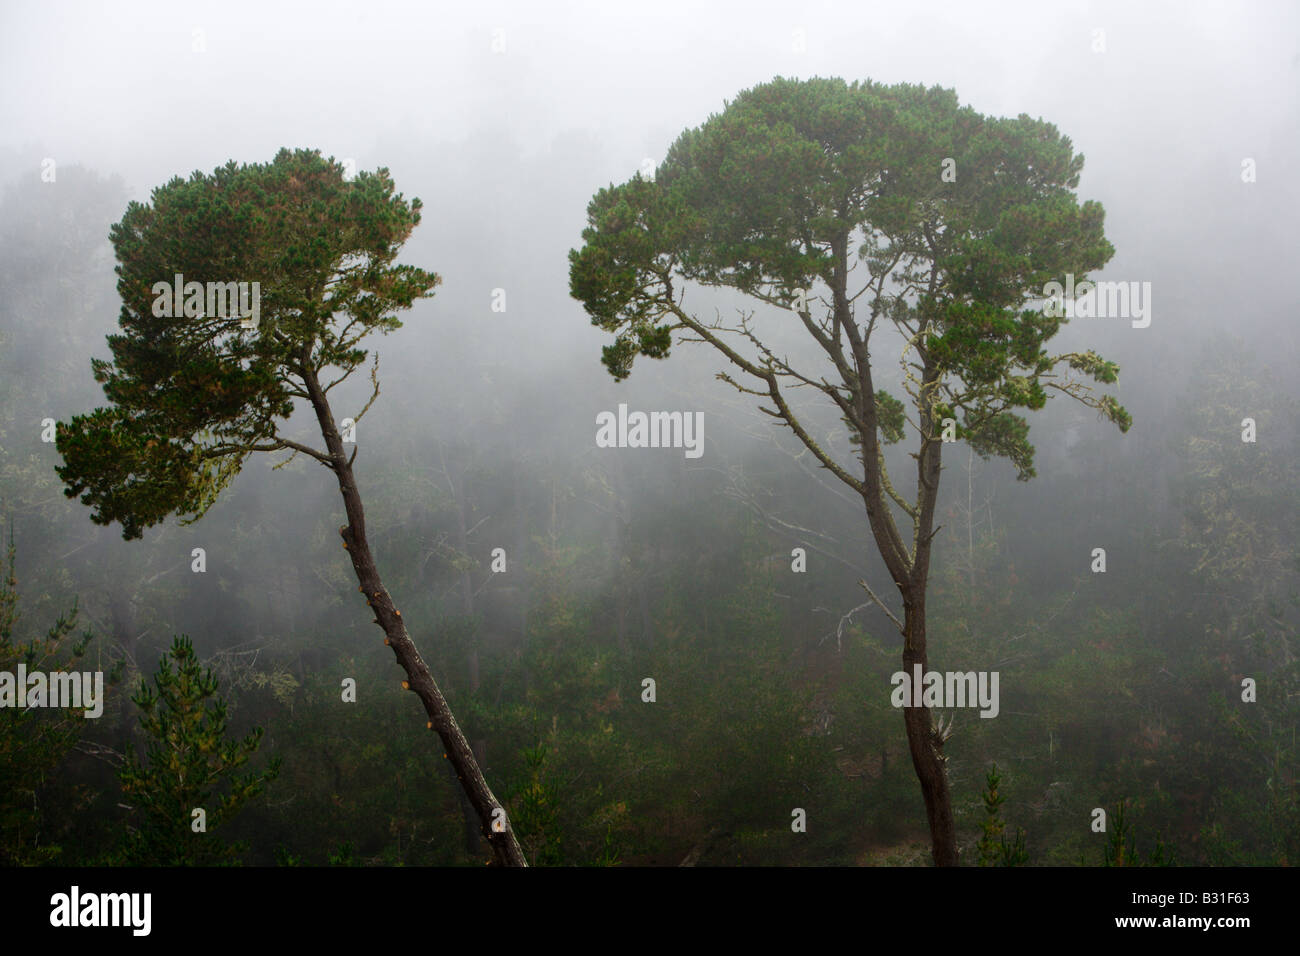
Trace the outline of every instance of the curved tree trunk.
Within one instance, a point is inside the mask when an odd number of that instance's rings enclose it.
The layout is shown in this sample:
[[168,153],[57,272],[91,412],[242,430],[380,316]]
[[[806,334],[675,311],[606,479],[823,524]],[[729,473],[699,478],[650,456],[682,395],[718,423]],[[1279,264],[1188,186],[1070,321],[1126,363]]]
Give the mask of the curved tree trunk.
[[[932,856],[936,866],[955,866],[959,864],[954,816],[943,748],[943,740],[933,727],[930,709],[925,706],[902,708],[909,749],[916,774],[921,786],[932,842]],[[911,680],[915,665],[919,664],[923,675],[928,669],[924,598],[905,604],[903,670]],[[913,693],[919,698],[920,688],[913,687]]]
[[[917,460],[917,497],[914,518],[914,542],[910,573],[899,586],[904,605],[903,638],[903,667],[909,678],[915,674],[914,667],[919,664],[923,675],[928,669],[926,601],[932,540],[937,532],[934,521],[940,479],[942,442],[938,436],[938,423],[934,413],[933,398],[939,379],[938,370],[923,349],[922,354],[923,369],[920,407],[922,441]],[[904,708],[904,718],[913,765],[920,783],[932,839],[932,856],[936,866],[959,866],[954,815],[943,750],[944,736],[934,727],[929,707]],[[920,689],[913,686],[914,701]]]
[[[855,486],[862,496],[873,538],[904,604],[904,618],[901,623],[867,587],[867,591],[898,625],[903,637],[903,667],[910,680],[918,663],[924,673],[928,668],[925,606],[932,542],[937,530],[933,524],[940,480],[942,442],[938,434],[934,405],[940,371],[921,346],[916,349],[923,369],[918,407],[921,445],[917,455],[917,498],[911,507],[895,492],[886,475],[879,433],[880,427],[866,337],[858,335],[846,290],[847,263],[846,259],[847,235],[834,245],[840,263],[832,282],[836,320],[851,340],[855,380],[847,379],[854,388],[854,427],[860,439],[863,480]],[[932,856],[936,866],[957,866],[959,862],[953,809],[941,737],[935,732],[928,706],[902,708],[909,749],[925,803],[932,840]],[[890,499],[905,508],[913,523],[911,547],[900,533],[890,511]],[[804,443],[817,450],[803,434]]]
[[[408,676],[403,686],[417,693],[429,718],[428,726],[437,732],[467,798],[477,812],[481,831],[491,847],[497,864],[507,866],[527,866],[526,860],[507,817],[496,812],[504,809],[492,792],[469,745],[440,690],[409,635],[402,617],[383,585],[368,544],[362,502],[345,449],[315,369],[304,360],[302,372],[343,497],[348,523],[339,529],[361,588],[397,660]],[[500,831],[493,829],[494,815],[506,823]]]
[[[911,554],[889,513],[884,492],[886,482],[875,407],[867,398],[875,393],[864,341],[855,342],[855,357],[860,378],[857,405],[863,449],[864,479],[860,487],[871,532],[904,604],[904,619],[900,623],[868,587],[868,592],[898,625],[903,637],[903,670],[911,680],[917,663],[924,673],[928,668],[925,604],[941,465],[941,441],[936,437],[932,407],[924,404],[921,409],[923,439],[917,459],[917,502],[911,512],[914,534]],[[932,857],[936,866],[959,866],[953,809],[941,739],[934,731],[928,706],[902,708],[909,749],[925,803],[932,842]],[[849,327],[852,318],[840,283],[836,286],[836,303]],[[938,373],[927,360],[924,371],[923,387],[933,389]]]

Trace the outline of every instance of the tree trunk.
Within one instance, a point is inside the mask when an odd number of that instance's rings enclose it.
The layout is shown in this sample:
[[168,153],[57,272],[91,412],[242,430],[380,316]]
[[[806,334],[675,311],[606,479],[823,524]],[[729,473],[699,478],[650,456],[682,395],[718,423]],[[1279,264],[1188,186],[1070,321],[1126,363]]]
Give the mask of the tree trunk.
[[[471,856],[477,856],[481,851],[481,837],[477,823],[477,815],[474,808],[469,801],[464,790],[456,783],[456,792],[464,826],[464,840],[465,852]],[[450,777],[456,778],[455,768],[448,763],[447,767]]]
[[440,690],[410,637],[400,613],[382,584],[366,536],[364,511],[353,473],[324,391],[308,358],[304,357],[302,372],[343,497],[348,523],[339,529],[361,587],[389,646],[408,677],[404,687],[415,692],[423,704],[429,720],[427,725],[437,732],[465,793],[478,815],[481,831],[491,847],[497,864],[505,866],[527,866],[527,862],[506,816],[500,816],[506,824],[500,832],[493,830],[494,813],[503,809],[488,785],[466,739]]
[[[903,668],[911,680],[915,663],[928,670],[925,603],[940,477],[942,444],[936,425],[934,402],[941,375],[922,344],[916,347],[923,369],[918,410],[921,445],[917,461],[917,498],[911,514],[914,532],[911,550],[893,520],[885,494],[884,459],[880,446],[879,421],[866,338],[858,335],[847,292],[847,233],[833,243],[837,266],[832,285],[836,329],[843,328],[851,341],[857,379],[852,388],[857,432],[860,439],[863,479],[859,486],[874,540],[903,601]],[[953,810],[941,739],[935,732],[928,707],[904,707],[904,720],[911,757],[921,788],[932,838],[932,856],[936,866],[955,866],[959,863]]]
[[[933,726],[930,709],[924,706],[902,708],[909,748],[915,772],[920,783],[932,840],[932,856],[936,866],[959,866],[954,816],[942,740]],[[928,669],[926,642],[925,606],[923,597],[913,602],[905,602],[903,668],[910,682],[914,674],[914,665],[919,664],[923,675]],[[919,697],[919,688],[913,687],[913,694]]]
[[[932,402],[923,402],[920,409],[923,439],[917,460],[918,488],[914,553],[909,575],[900,589],[904,601],[903,665],[906,674],[913,675],[915,665],[919,664],[923,675],[928,669],[926,599],[932,542],[935,533],[934,518],[940,480],[942,443],[937,436],[937,425]],[[932,856],[936,866],[959,866],[953,808],[943,751],[944,740],[933,725],[929,707],[904,708],[904,718],[913,765],[922,789],[932,840]],[[927,355],[923,355],[922,393],[931,396],[938,383],[938,371]]]

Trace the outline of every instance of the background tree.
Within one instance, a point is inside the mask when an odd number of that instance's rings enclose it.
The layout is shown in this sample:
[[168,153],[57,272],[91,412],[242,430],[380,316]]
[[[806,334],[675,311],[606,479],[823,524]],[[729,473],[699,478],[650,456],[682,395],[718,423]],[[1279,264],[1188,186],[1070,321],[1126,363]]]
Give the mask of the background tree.
[[[80,495],[98,524],[120,523],[128,540],[172,514],[194,522],[204,514],[253,452],[293,451],[313,458],[336,475],[348,519],[340,530],[363,594],[442,742],[500,864],[525,865],[513,832],[492,830],[493,813],[500,807],[378,573],[366,534],[364,510],[352,467],[357,453],[348,454],[327,394],[366,362],[361,340],[376,329],[384,334],[402,326],[394,313],[431,294],[440,278],[414,266],[393,264],[398,251],[420,220],[420,200],[405,201],[384,169],[347,179],[343,167],[313,151],[281,151],[270,165],[228,165],[155,189],[150,204],[132,203],[110,234],[118,261],[121,334],[108,336],[113,360],[92,360],[94,375],[112,404],[59,425],[57,443],[65,464],[57,470],[69,497]],[[246,330],[236,315],[203,314],[201,309],[155,309],[154,284],[180,274],[189,282],[260,282],[260,322]],[[289,420],[298,398],[311,405],[325,444],[323,451],[282,434],[280,422]],[[374,392],[353,419],[360,419],[378,395],[377,365],[371,371]]]
[[1001,807],[1006,798],[1000,791],[1001,776],[995,764],[986,772],[986,788],[982,796],[984,804],[985,817],[980,826],[982,834],[977,846],[980,866],[1015,866],[1025,864],[1028,860],[1025,844],[1025,832],[1018,829],[1014,839],[1009,841],[1005,834],[1005,823],[1001,816]]
[[[1081,279],[1111,258],[1099,203],[1078,205],[1073,194],[1084,161],[1055,127],[1040,120],[987,118],[959,105],[954,91],[831,79],[777,80],[752,89],[674,143],[655,175],[600,190],[590,203],[584,248],[570,252],[572,290],[597,325],[617,335],[603,351],[603,362],[616,380],[629,376],[635,356],[667,357],[675,331],[716,347],[749,384],[721,372],[719,378],[772,404],[762,410],[789,428],[825,467],[862,499],[874,541],[903,602],[901,619],[871,592],[903,636],[903,670],[927,669],[926,600],[945,420],[979,455],[1008,457],[1024,481],[1035,474],[1026,420],[1015,410],[1042,408],[1051,388],[1093,406],[1125,431],[1131,419],[1110,395],[1097,396],[1070,372],[1113,384],[1119,369],[1091,351],[1049,355],[1044,346],[1066,320],[1030,305],[1049,280]],[[959,856],[943,748],[945,736],[925,707],[903,708],[909,749],[925,802],[935,864],[956,865]],[[683,282],[734,288],[797,319],[830,367],[803,364],[776,328],[766,340],[756,333],[751,311],[731,327],[698,318],[684,306]],[[878,326],[893,325],[902,336],[900,387],[910,406],[883,387],[871,362],[885,351],[871,339]],[[883,446],[903,440],[909,428],[916,436],[914,492],[909,498],[890,478]],[[791,388],[815,390],[848,429],[845,448],[819,438],[818,412],[791,400]],[[859,262],[867,276],[849,279]]]
[[[149,738],[143,762],[129,746],[119,776],[125,797],[140,814],[125,840],[123,862],[133,865],[179,866],[234,862],[240,847],[225,845],[214,831],[234,817],[248,801],[258,796],[280,771],[278,758],[261,774],[237,773],[259,749],[263,731],[257,727],[241,740],[226,740],[227,705],[217,696],[218,680],[201,666],[190,639],[178,636],[160,661],[152,689],[144,680],[132,701],[141,709],[140,723]],[[193,811],[200,807],[205,813],[205,832],[193,831]]]
[[[1295,451],[1300,404],[1286,392],[1283,382],[1239,340],[1225,335],[1206,344],[1189,380],[1193,384],[1182,400],[1182,419],[1170,436],[1183,468],[1172,488],[1182,532],[1165,543],[1169,578],[1190,584],[1189,594],[1167,599],[1170,614],[1182,619],[1178,649],[1187,681],[1177,685],[1185,696],[1210,703],[1192,711],[1180,730],[1198,745],[1180,761],[1181,776],[1170,784],[1181,792],[1210,792],[1201,814],[1205,852],[1213,865],[1235,865],[1263,861],[1276,865],[1294,865],[1300,858],[1300,756],[1296,735],[1300,722],[1300,521],[1294,507],[1276,508],[1275,501],[1294,502],[1300,494]],[[1247,704],[1241,699],[1246,676],[1257,682],[1257,700]],[[1251,418],[1256,432],[1248,436],[1245,419]],[[1180,701],[1165,705],[1176,712]]]
[[[51,838],[45,810],[48,789],[56,771],[83,734],[84,710],[28,708],[24,704],[0,708],[0,865],[37,865],[56,861],[63,849]],[[11,537],[5,560],[0,561],[0,671],[13,675],[21,662],[29,672],[73,671],[84,655],[93,635],[87,630],[79,639],[67,640],[78,624],[77,606],[59,617],[44,635],[25,640],[16,635],[18,591],[14,560],[16,550]],[[108,676],[110,683],[119,677],[116,671]]]
[[1135,842],[1134,831],[1131,819],[1127,818],[1127,800],[1120,800],[1112,810],[1108,822],[1107,837],[1102,856],[1102,865],[1108,867],[1175,866],[1174,854],[1166,847],[1162,837],[1157,835],[1144,863]]

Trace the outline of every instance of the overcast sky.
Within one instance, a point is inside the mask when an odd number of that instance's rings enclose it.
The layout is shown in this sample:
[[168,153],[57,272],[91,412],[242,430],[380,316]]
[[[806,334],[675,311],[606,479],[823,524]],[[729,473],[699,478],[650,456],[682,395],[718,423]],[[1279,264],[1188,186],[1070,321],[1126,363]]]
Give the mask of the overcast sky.
[[776,76],[835,76],[948,86],[982,113],[1042,115],[1064,129],[1090,158],[1122,132],[1132,162],[1157,138],[1170,137],[1194,151],[1267,149],[1282,135],[1295,146],[1300,6],[1294,3],[716,3],[699,2],[577,3],[8,3],[0,6],[0,77],[5,91],[0,126],[10,148],[40,147],[58,158],[114,169],[151,185],[180,169],[210,169],[233,156],[246,161],[268,160],[281,145],[307,145],[360,160],[386,136],[406,130],[455,141],[476,129],[511,129],[526,150],[543,149],[558,133],[574,129],[598,133],[632,170],[686,127],[696,125],[739,91]]
[[[625,179],[741,91],[775,77],[833,76],[949,87],[983,114],[1040,116],[1057,125],[1087,158],[1079,198],[1102,200],[1116,256],[1098,277],[1157,282],[1154,320],[1150,329],[1090,328],[1123,361],[1155,364],[1153,348],[1199,323],[1277,323],[1294,351],[1295,162],[1300,144],[1300,5],[1293,2],[708,3],[704,2],[570,3],[6,3],[0,6],[0,177],[31,174],[46,156],[122,177],[137,200],[169,178],[237,161],[267,163],[281,146],[312,147],[367,169],[389,165],[400,190],[425,200],[426,220],[410,246],[444,274],[443,301],[457,302],[457,281],[473,281],[464,301],[488,302],[481,284],[505,284],[497,274],[467,279],[473,267],[454,260],[472,247],[517,283],[527,274],[555,327],[604,341],[567,296],[567,249],[579,244],[586,202],[600,186]],[[1241,183],[1241,162],[1256,161],[1258,182]]]

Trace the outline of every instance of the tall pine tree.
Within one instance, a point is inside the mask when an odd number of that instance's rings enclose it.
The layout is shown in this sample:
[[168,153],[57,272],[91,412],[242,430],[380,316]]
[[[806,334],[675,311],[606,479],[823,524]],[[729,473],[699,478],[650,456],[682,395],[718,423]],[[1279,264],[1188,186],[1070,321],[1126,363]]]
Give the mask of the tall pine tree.
[[[311,457],[335,475],[348,521],[339,529],[366,602],[427,714],[427,727],[437,732],[499,865],[527,865],[522,851],[463,734],[380,577],[366,534],[364,509],[353,467],[357,451],[344,448],[348,433],[332,409],[328,393],[364,364],[368,354],[360,343],[371,332],[387,333],[402,327],[396,313],[432,293],[439,276],[413,266],[393,264],[399,250],[420,220],[421,203],[396,193],[386,168],[349,178],[342,165],[308,150],[282,150],[269,165],[226,165],[207,175],[199,172],[156,189],[149,204],[132,203],[110,234],[118,262],[121,334],[108,337],[113,359],[91,362],[111,404],[58,425],[57,440],[67,494],[94,508],[92,521],[122,524],[124,538],[136,538],[172,513],[192,522],[203,516],[252,453],[286,451]],[[281,431],[299,399],[311,407],[324,443],[323,450]],[[352,419],[359,420],[378,396],[377,366],[370,369],[374,392]]]

